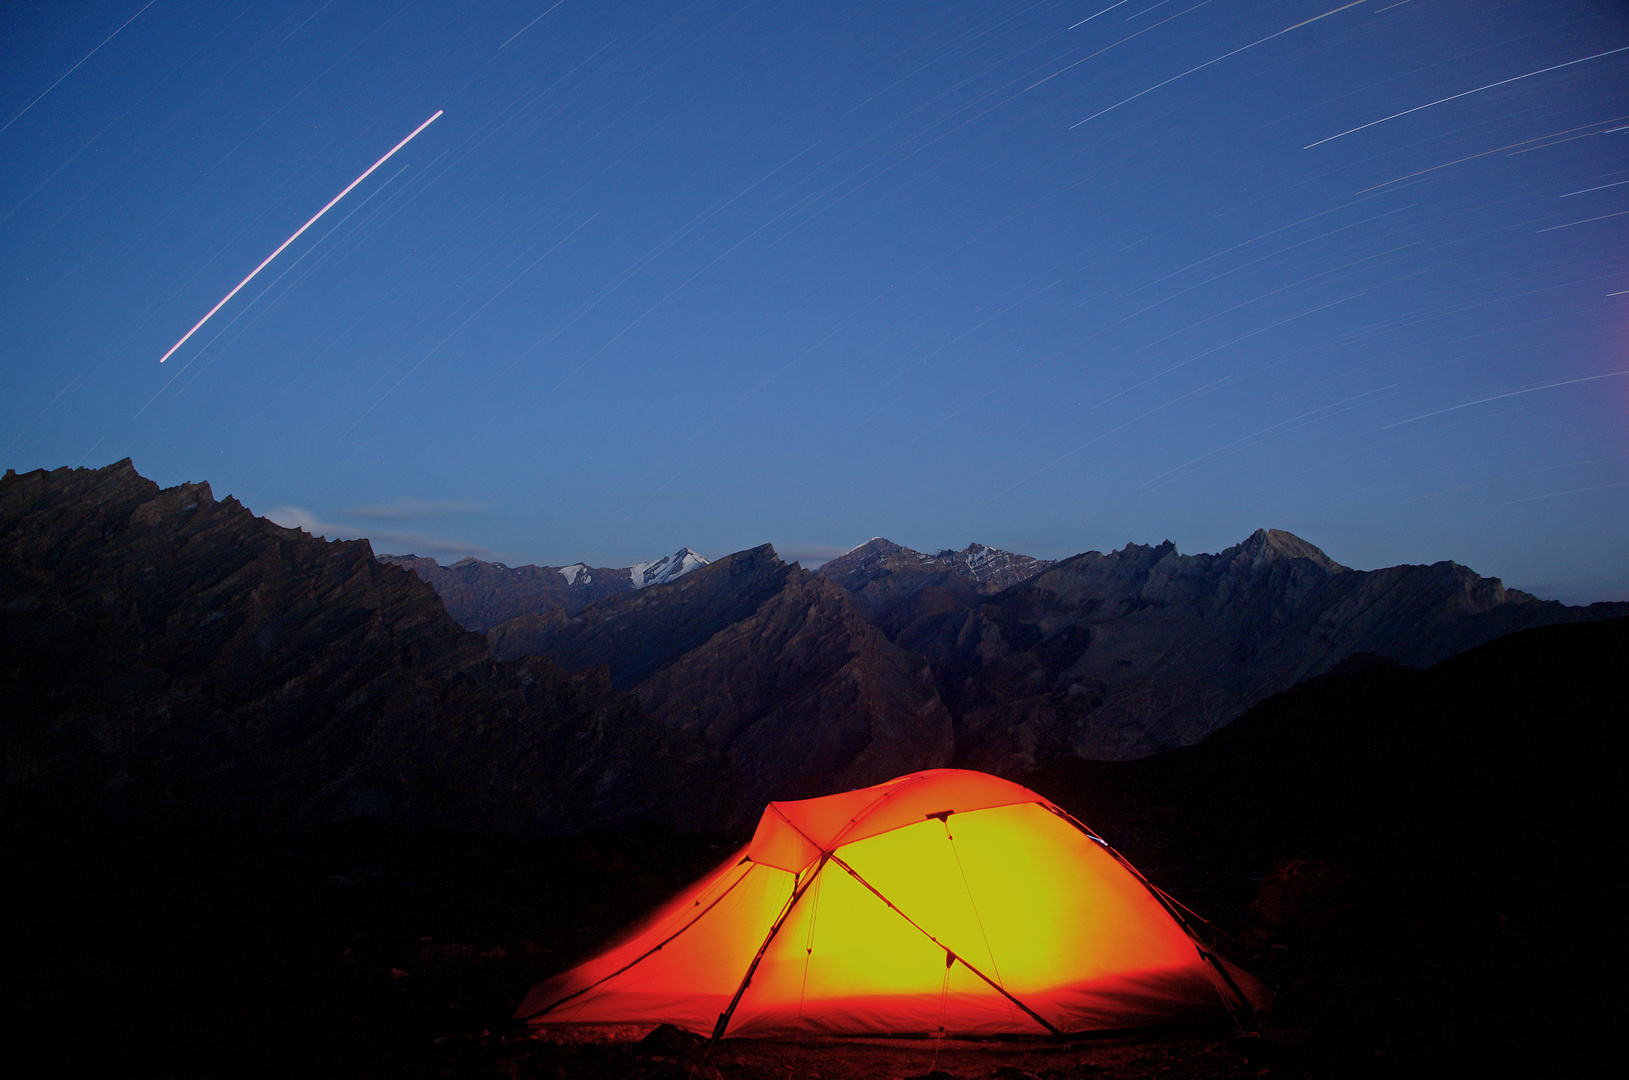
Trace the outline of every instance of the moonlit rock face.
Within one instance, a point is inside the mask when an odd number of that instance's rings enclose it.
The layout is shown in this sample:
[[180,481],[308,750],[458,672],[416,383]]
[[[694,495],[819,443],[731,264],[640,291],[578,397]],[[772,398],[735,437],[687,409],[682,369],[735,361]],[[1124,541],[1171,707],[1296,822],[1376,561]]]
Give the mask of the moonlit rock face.
[[641,588],[670,582],[697,568],[707,565],[709,561],[687,546],[671,556],[667,556],[653,562],[639,562],[628,568],[633,588]]

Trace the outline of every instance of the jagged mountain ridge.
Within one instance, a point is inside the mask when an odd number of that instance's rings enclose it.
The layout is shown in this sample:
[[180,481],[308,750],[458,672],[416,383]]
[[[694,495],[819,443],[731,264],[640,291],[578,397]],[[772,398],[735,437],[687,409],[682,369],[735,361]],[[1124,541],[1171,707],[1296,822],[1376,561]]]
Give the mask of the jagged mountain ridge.
[[487,632],[495,655],[503,660],[526,655],[547,655],[571,671],[606,664],[615,687],[628,689],[730,625],[747,618],[783,585],[792,568],[779,560],[767,544],[716,561],[673,582],[604,598],[571,616],[558,608],[506,621]]
[[1045,570],[1054,563],[973,543],[961,551],[945,549],[929,555],[878,537],[822,565],[815,573],[848,590],[873,618],[886,613],[898,600],[929,587],[962,589],[979,594],[992,594]]
[[632,588],[626,570],[576,565],[565,567],[523,566],[515,567],[468,557],[445,567],[434,559],[411,555],[379,555],[379,561],[411,570],[434,588],[450,615],[466,630],[483,633],[493,625],[530,612],[558,606],[574,613],[595,600]]
[[648,711],[675,726],[699,732],[730,759],[745,782],[733,819],[750,823],[769,799],[805,797],[877,782],[915,769],[948,765],[953,747],[951,716],[938,699],[926,661],[899,648],[865,618],[846,591],[778,558],[769,544],[715,561],[672,583],[607,598],[570,617],[558,609],[507,621],[488,632],[495,657],[547,655],[568,668],[604,664],[614,686],[631,689]]
[[434,559],[412,555],[380,555],[380,561],[408,568],[434,587],[452,617],[465,629],[482,633],[507,620],[557,607],[573,616],[594,601],[626,591],[670,582],[707,563],[706,559],[686,546],[671,556],[622,568],[591,567],[582,562],[560,567],[527,565],[517,567],[468,557],[445,567]]
[[639,562],[627,569],[632,588],[646,588],[654,585],[667,584],[700,567],[708,565],[708,560],[687,546],[670,556],[665,556],[653,562]]
[[146,819],[291,828],[357,813],[385,813],[407,822],[504,831],[559,830],[657,820],[679,825],[751,820],[766,799],[818,794],[924,767],[960,762],[1011,774],[1064,756],[1131,757],[1195,741],[1268,695],[1365,651],[1420,667],[1521,627],[1605,618],[1629,612],[1627,604],[1571,608],[1539,601],[1452,563],[1351,571],[1291,534],[1265,530],[1216,555],[1181,556],[1170,543],[1073,556],[994,592],[969,569],[887,574],[889,603],[870,610],[834,580],[782,562],[767,545],[690,570],[675,580],[601,598],[573,616],[558,608],[502,622],[484,640],[459,628],[421,578],[375,559],[366,541],[328,543],[265,521],[201,484],[160,490],[125,461],[101,470],[44,470],[0,480],[0,617],[9,791],[57,790]]
[[497,663],[482,637],[457,627],[432,589],[412,573],[377,561],[367,541],[327,542],[256,517],[233,498],[216,501],[206,483],[159,490],[126,460],[104,468],[6,473],[0,487],[0,682],[6,702],[7,791],[80,801],[151,823],[297,829],[362,812],[418,825],[505,832],[564,831],[656,820],[679,826],[716,826],[734,791],[730,767],[703,738],[656,721],[594,671],[570,673],[539,657]]
[[[1629,604],[1577,608],[1541,601],[1452,563],[1358,571],[1339,565],[1315,546],[1285,531],[1259,530],[1244,542],[1217,554],[1181,555],[1172,544],[1132,545],[1107,555],[1091,551],[1054,564],[981,546],[926,555],[878,538],[822,566],[813,576],[842,588],[859,612],[907,655],[928,660],[938,698],[955,719],[952,761],[1011,775],[1066,756],[1124,760],[1199,741],[1255,703],[1362,652],[1421,668],[1505,633],[1531,626],[1603,618],[1629,611]],[[636,691],[659,716],[714,734],[737,731],[736,720],[716,721],[750,694],[719,682],[740,658],[683,659],[706,639],[745,653],[749,635],[729,629],[788,584],[790,573],[767,546],[719,562],[767,572],[759,590],[726,603],[710,589],[596,604],[572,619],[557,611],[516,619],[492,631],[498,656],[544,653],[572,668],[605,662],[615,684]],[[938,743],[931,737],[915,767],[939,761]],[[770,708],[759,703],[749,726],[764,724]],[[682,687],[681,671],[698,681],[695,688]],[[765,648],[760,662],[785,662]]]
[[740,820],[751,821],[768,800],[806,797],[871,785],[912,771],[950,765],[954,752],[953,718],[938,697],[927,661],[889,642],[839,587],[794,567],[781,588],[746,619],[731,624],[634,687],[643,705],[654,715],[703,734],[729,756],[744,779]]
[[891,608],[879,622],[893,641],[931,660],[941,694],[957,718],[957,758],[974,766],[1008,773],[1064,756],[1125,760],[1198,741],[1254,704],[1361,652],[1422,668],[1504,634],[1532,626],[1608,618],[1629,613],[1626,603],[1579,608],[1545,602],[1451,562],[1360,571],[1341,566],[1301,538],[1276,530],[1259,530],[1244,542],[1216,554],[1180,555],[1171,543],[1076,555],[991,597],[977,598],[944,587],[920,589]]

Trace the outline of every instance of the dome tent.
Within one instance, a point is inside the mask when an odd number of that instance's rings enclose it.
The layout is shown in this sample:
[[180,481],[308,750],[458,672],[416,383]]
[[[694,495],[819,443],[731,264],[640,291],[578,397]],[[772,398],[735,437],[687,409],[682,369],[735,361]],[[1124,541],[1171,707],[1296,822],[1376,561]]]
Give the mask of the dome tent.
[[669,1023],[704,1036],[780,1037],[801,1035],[1060,1034],[1202,1020],[1267,1008],[1270,998],[1258,982],[1201,946],[1174,905],[1090,830],[1035,792],[988,774],[945,768],[912,774],[870,788],[767,806],[752,841],[609,950],[533,988],[515,1014],[535,1026]]

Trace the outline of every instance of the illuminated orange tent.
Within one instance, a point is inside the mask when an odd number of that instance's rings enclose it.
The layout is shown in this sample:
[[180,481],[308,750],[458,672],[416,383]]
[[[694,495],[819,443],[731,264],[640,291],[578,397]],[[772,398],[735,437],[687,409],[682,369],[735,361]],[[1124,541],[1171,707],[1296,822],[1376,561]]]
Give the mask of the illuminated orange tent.
[[1033,791],[985,773],[945,769],[911,774],[871,788],[768,806],[750,843],[606,952],[532,989],[516,1014],[534,1024],[668,1024],[711,1036],[1064,1033],[1194,1021],[1267,1008],[1268,995],[1258,982],[1205,949],[1181,921],[1180,910],[1085,826]]

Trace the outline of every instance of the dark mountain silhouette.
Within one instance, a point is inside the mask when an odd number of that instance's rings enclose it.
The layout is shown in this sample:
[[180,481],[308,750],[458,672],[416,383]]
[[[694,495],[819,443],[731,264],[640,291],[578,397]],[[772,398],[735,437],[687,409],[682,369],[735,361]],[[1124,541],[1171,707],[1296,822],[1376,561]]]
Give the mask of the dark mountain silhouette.
[[[753,795],[790,789],[812,793],[853,779],[845,754],[858,763],[879,716],[940,716],[940,701],[954,719],[953,747],[947,758],[933,724],[903,727],[915,741],[884,738],[890,750],[876,754],[902,771],[950,761],[1009,775],[1061,758],[1128,759],[1197,742],[1257,702],[1362,653],[1423,667],[1519,628],[1623,615],[1629,604],[1571,607],[1539,600],[1453,563],[1359,571],[1340,566],[1308,542],[1283,531],[1263,530],[1218,554],[1180,555],[1170,542],[1049,563],[978,545],[928,556],[878,538],[808,574],[782,563],[768,546],[732,555],[669,586],[602,599],[573,615],[559,608],[511,619],[490,631],[496,656],[547,655],[571,670],[605,663],[614,685],[638,692],[648,709],[673,724],[706,732],[748,772]],[[841,647],[787,651],[770,627],[784,624],[756,614],[773,596],[842,630]],[[938,702],[897,673],[913,670],[919,655],[930,664]],[[903,651],[896,655],[854,628],[858,614]],[[841,588],[817,598],[804,585],[810,578]],[[778,700],[820,704],[803,715]],[[828,749],[815,752],[810,733],[818,729]],[[868,656],[858,669],[838,657]],[[821,764],[790,772],[793,760]]]
[[877,783],[915,770],[949,765],[954,751],[952,719],[936,694],[926,661],[899,648],[868,622],[843,590],[800,569],[791,570],[780,589],[749,616],[726,627],[634,687],[646,709],[673,724],[701,732],[728,755],[744,780],[741,820],[753,820],[768,799],[800,798]]
[[149,820],[217,819],[222,825],[293,828],[354,814],[384,814],[404,822],[501,831],[562,830],[656,820],[680,826],[752,819],[766,799],[815,795],[953,762],[1012,775],[1069,757],[1130,758],[1199,741],[1258,702],[1363,654],[1423,667],[1519,628],[1620,615],[1629,604],[1574,608],[1539,601],[1453,563],[1351,571],[1289,533],[1263,531],[1217,555],[1180,556],[1170,544],[1082,555],[1050,565],[980,547],[926,557],[877,540],[828,573],[812,574],[760,547],[705,565],[682,552],[666,562],[678,577],[601,598],[573,614],[560,606],[502,621],[484,638],[461,630],[415,573],[375,560],[366,542],[326,543],[260,519],[200,484],[160,490],[125,461],[105,469],[10,474],[0,484],[0,612],[9,790],[74,791],[90,802]]
[[484,638],[457,627],[431,588],[405,569],[377,562],[366,541],[329,543],[256,517],[232,498],[216,501],[205,483],[163,489],[139,476],[128,459],[106,468],[7,473],[0,481],[0,628],[8,794],[70,797],[144,821],[258,828],[297,828],[356,814],[384,815],[411,824],[513,832],[574,830],[656,820],[678,826],[715,823],[732,793],[731,770],[705,740],[654,719],[612,688],[603,671],[571,673],[535,656],[502,663],[491,658]]
[[847,592],[777,557],[769,544],[715,561],[674,582],[603,600],[570,617],[558,609],[505,622],[488,633],[496,656],[547,655],[567,668],[606,664],[613,685],[632,689],[650,712],[675,726],[703,733],[733,761],[746,783],[736,817],[751,822],[768,799],[802,797],[877,782],[911,770],[948,764],[952,752],[951,719],[935,692],[925,661],[898,648],[864,618]]
[[590,602],[634,588],[627,568],[588,567],[580,563],[570,567],[517,566],[466,558],[445,567],[434,559],[411,555],[402,556],[382,555],[380,561],[410,569],[434,588],[451,616],[465,629],[482,633],[509,618],[558,607],[574,615]]
[[1128,759],[1199,741],[1256,703],[1363,652],[1422,667],[1517,629],[1629,614],[1629,604],[1598,604],[1585,608],[1545,602],[1450,562],[1358,572],[1339,565],[1309,543],[1281,530],[1259,530],[1244,542],[1216,554],[1180,555],[1172,543],[1077,555],[989,597],[948,586],[926,586],[892,604],[879,621],[894,642],[930,659],[943,699],[957,718],[957,758],[970,766],[1011,774],[1060,757]]
[[816,573],[848,590],[872,618],[884,615],[900,600],[929,587],[983,595],[994,593],[1047,569],[1054,563],[973,543],[961,551],[943,550],[931,555],[914,551],[879,537],[822,565]]
[[574,615],[595,600],[652,585],[670,582],[708,562],[687,546],[673,555],[623,568],[590,567],[582,562],[562,567],[527,565],[515,567],[468,557],[445,567],[433,559],[416,556],[380,555],[381,561],[410,569],[434,587],[450,614],[463,628],[483,633],[506,620],[557,608]]
[[524,655],[547,655],[569,670],[607,664],[613,685],[627,689],[730,625],[750,616],[760,605],[782,588],[793,567],[782,562],[768,544],[715,561],[671,583],[608,597],[569,617],[560,608],[507,621],[488,632],[495,656],[503,660]]

